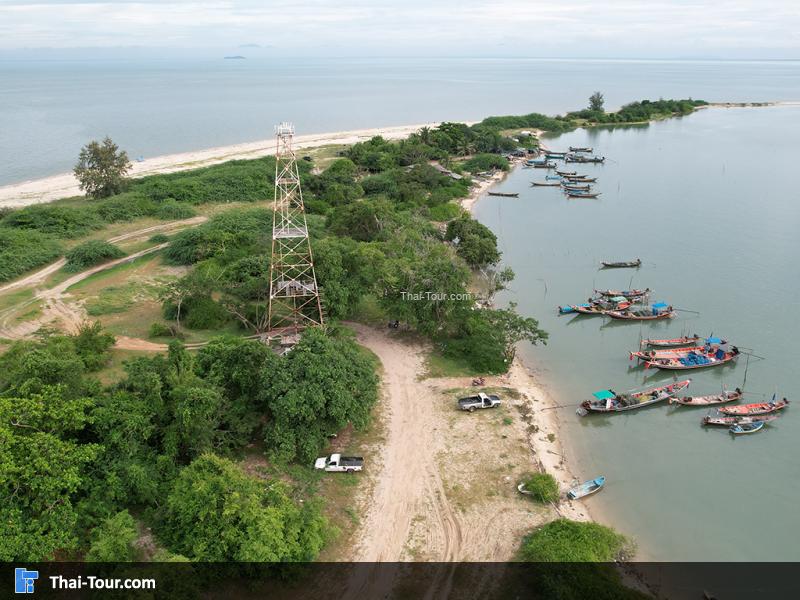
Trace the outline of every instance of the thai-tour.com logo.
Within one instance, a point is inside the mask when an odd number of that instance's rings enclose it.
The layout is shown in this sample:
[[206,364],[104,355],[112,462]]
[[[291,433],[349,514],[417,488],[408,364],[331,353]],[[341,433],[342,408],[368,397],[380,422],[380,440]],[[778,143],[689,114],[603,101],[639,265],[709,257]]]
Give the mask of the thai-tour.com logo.
[[[111,578],[88,575],[79,575],[75,577],[66,577],[60,574],[43,577],[43,581],[49,582],[49,590],[79,590],[83,589],[100,590],[155,590],[157,581],[153,578]],[[39,578],[39,571],[22,568],[15,568],[15,594],[33,594],[36,586],[36,582]],[[41,581],[39,587],[43,586]]]
[[38,579],[39,575],[38,571],[29,570],[25,568],[15,568],[15,593],[20,594],[34,594],[35,581]]

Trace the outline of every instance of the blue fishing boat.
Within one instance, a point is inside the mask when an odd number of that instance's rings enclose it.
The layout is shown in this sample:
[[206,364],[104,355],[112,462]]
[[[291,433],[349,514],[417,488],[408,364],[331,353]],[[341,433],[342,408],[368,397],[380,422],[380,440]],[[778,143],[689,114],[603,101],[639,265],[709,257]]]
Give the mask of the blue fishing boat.
[[567,498],[573,500],[585,497],[595,493],[604,487],[606,479],[603,475],[592,480],[587,481],[570,489],[567,493]]
[[561,176],[557,175],[556,176],[546,175],[545,178],[547,180],[562,181],[563,179]]
[[559,314],[569,314],[578,312],[577,307],[588,308],[592,306],[592,305],[588,303],[583,303],[585,304],[559,306],[558,308]]
[[765,423],[764,421],[756,421],[758,422],[746,423],[738,423],[731,426],[729,430],[732,434],[737,435],[747,434],[756,432],[760,430],[764,427]]

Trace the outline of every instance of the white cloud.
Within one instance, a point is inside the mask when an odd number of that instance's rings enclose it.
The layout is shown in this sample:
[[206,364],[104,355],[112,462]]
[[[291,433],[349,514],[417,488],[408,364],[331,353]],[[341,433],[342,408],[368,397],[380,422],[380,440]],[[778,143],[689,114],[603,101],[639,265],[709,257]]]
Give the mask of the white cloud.
[[309,54],[332,48],[346,54],[426,54],[453,55],[507,53],[524,56],[592,55],[613,56],[686,56],[700,53],[741,56],[770,49],[780,56],[800,56],[800,3],[796,0],[663,1],[513,0],[478,1],[474,0],[333,0],[275,1],[239,0],[192,2],[181,0],[70,1],[66,0],[0,0],[0,48],[136,46],[163,47],[238,47],[244,44],[259,44],[276,52]]

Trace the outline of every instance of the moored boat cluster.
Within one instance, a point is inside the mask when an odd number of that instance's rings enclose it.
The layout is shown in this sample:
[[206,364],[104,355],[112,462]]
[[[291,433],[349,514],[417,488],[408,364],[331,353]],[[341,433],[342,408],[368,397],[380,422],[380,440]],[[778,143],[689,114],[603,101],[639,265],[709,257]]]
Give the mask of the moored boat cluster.
[[568,152],[561,152],[545,150],[542,157],[527,160],[524,165],[527,168],[538,168],[554,170],[555,175],[546,175],[544,181],[532,181],[531,185],[537,187],[560,187],[568,198],[596,198],[602,194],[592,189],[592,185],[597,182],[597,178],[582,174],[578,174],[577,171],[559,170],[555,161],[561,160],[566,163],[597,164],[604,164],[605,157],[591,155],[593,148],[571,147]]

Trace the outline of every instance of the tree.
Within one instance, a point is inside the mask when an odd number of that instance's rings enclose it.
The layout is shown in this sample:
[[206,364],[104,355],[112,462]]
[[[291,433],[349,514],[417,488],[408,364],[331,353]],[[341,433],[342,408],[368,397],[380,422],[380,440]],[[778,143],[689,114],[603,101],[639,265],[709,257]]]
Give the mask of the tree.
[[350,422],[357,428],[363,428],[368,423],[370,412],[378,397],[378,380],[372,360],[360,351],[355,343],[348,339],[329,338],[321,329],[313,328],[306,331],[301,340],[285,358],[285,369],[274,369],[265,373],[264,382],[269,388],[271,397],[268,402],[271,418],[267,426],[265,438],[270,456],[278,461],[312,460],[326,443],[329,435],[340,430]]
[[246,474],[231,461],[206,453],[180,472],[166,501],[162,533],[171,551],[193,560],[204,561],[276,562],[281,561],[309,561],[315,558],[323,546],[327,533],[327,523],[315,502],[306,502],[300,507],[290,498],[286,486],[279,481],[261,480]]
[[93,562],[131,562],[137,559],[137,552],[133,544],[138,537],[134,520],[127,510],[123,510],[112,517],[108,518],[92,532],[92,539],[90,549],[86,556],[86,561]]
[[117,145],[108,136],[102,142],[92,141],[81,149],[78,162],[74,168],[74,173],[80,184],[80,188],[91,198],[103,198],[119,193],[124,189],[126,182],[125,176],[131,168],[131,164],[125,151],[120,151]]
[[589,101],[589,110],[597,112],[604,112],[604,97],[602,93],[597,91],[590,96]]

